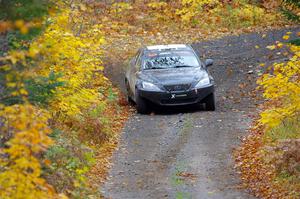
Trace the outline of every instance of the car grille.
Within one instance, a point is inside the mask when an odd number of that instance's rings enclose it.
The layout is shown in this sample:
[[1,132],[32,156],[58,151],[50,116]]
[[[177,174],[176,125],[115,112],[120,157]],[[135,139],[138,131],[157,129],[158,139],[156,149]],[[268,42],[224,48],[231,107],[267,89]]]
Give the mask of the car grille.
[[178,85],[166,85],[164,86],[166,90],[171,91],[184,91],[188,90],[191,86],[191,84],[180,84]]
[[184,99],[165,99],[161,100],[161,104],[165,105],[180,104],[184,104],[195,103],[197,100],[197,98],[188,98]]

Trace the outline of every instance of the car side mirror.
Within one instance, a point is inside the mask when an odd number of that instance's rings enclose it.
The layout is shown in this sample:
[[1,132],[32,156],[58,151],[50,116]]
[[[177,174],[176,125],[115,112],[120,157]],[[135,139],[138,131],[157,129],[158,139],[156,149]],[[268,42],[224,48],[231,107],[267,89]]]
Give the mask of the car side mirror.
[[213,65],[213,60],[211,59],[206,59],[205,62],[205,66],[208,67]]

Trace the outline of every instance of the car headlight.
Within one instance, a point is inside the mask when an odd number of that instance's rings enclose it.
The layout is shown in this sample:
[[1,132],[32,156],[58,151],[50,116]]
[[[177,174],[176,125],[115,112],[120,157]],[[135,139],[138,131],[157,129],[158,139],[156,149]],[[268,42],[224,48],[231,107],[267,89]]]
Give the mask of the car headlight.
[[161,89],[159,87],[152,83],[143,81],[141,85],[142,85],[142,89],[144,90],[151,91],[161,91]]
[[198,88],[204,87],[210,84],[210,80],[208,76],[202,79],[197,83],[195,87]]

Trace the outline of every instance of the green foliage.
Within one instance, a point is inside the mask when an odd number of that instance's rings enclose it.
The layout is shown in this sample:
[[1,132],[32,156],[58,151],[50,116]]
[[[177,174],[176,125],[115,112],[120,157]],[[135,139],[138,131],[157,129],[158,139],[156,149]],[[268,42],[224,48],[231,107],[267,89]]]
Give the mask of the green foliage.
[[281,8],[281,10],[284,16],[289,20],[298,22],[300,21],[300,17],[295,14],[290,10],[283,8]]
[[42,28],[36,27],[32,28],[30,28],[28,33],[26,34],[21,34],[19,30],[9,31],[7,35],[8,44],[10,49],[26,49],[27,47],[22,44],[25,41],[30,41],[36,37],[42,32]]
[[35,18],[39,18],[42,17],[47,14],[49,6],[50,5],[48,0],[0,0],[0,19],[9,20],[15,20],[20,19],[27,20],[31,20]]
[[293,45],[300,46],[300,38],[295,39],[291,40],[288,42]]
[[[48,77],[39,76],[35,78],[33,78],[25,79],[24,82],[25,88],[28,93],[28,98],[29,102],[33,104],[42,106],[46,106],[55,95],[55,90],[59,87],[63,86],[64,82],[58,80],[61,76],[60,74],[56,74],[52,72],[51,72]],[[5,87],[4,91],[0,94],[0,103],[7,105],[21,104],[25,102],[20,94],[16,95],[11,94],[15,92],[20,88],[16,87],[8,87],[5,85],[5,81],[4,79],[5,75],[1,74],[3,75],[0,75],[0,84],[4,89]]]
[[296,6],[296,7],[300,8],[300,1],[298,0],[283,0],[283,2],[287,4]]
[[105,103],[100,103],[99,105],[89,111],[91,112],[88,113],[89,117],[90,117],[94,119],[96,119],[100,117],[103,113],[105,111],[106,105]]
[[44,172],[43,174],[49,183],[55,187],[59,192],[64,192],[68,191],[71,192],[71,196],[75,198],[80,198],[85,195],[91,192],[87,186],[85,174],[95,162],[94,155],[91,149],[82,143],[77,137],[75,133],[68,132],[66,133],[59,130],[55,129],[50,136],[54,139],[55,143],[52,147],[49,148],[45,154],[44,157],[46,163],[43,170]]
[[50,72],[49,76],[47,77],[38,77],[34,79],[31,79],[25,80],[25,87],[28,92],[28,97],[29,101],[33,104],[40,105],[47,105],[51,99],[55,96],[55,90],[59,87],[63,86],[64,82],[58,80],[58,78],[62,76],[59,74],[55,74],[54,72]]
[[111,101],[115,101],[117,99],[117,95],[116,92],[114,92],[112,88],[109,88],[108,93],[108,100]]
[[5,90],[1,93],[0,94],[0,103],[6,105],[6,106],[10,106],[16,104],[22,104],[24,102],[21,97],[22,96],[14,96],[9,94],[15,92],[16,89],[14,88],[5,88]]
[[284,139],[295,139],[300,138],[300,132],[299,134],[300,124],[300,118],[296,118],[298,119],[288,119],[282,122],[281,125],[271,129],[264,134],[264,138],[265,140],[269,140],[272,142],[273,142]]
[[[84,114],[85,116],[82,121],[80,121],[77,125],[84,129],[84,133],[83,137],[88,140],[92,138],[92,139],[98,143],[103,143],[113,136],[112,131],[112,127],[114,122],[115,122],[110,115],[106,113],[110,111],[109,109],[108,111],[108,106],[109,106],[107,102],[104,102],[100,103],[96,106],[92,108],[85,113]],[[114,102],[116,101],[112,101],[110,102]]]
[[176,195],[176,197],[174,198],[179,199],[191,199],[192,198],[190,193],[182,192],[177,192]]
[[281,8],[281,10],[284,16],[286,16],[288,20],[294,21],[296,22],[300,22],[300,17],[298,13],[300,8],[300,1],[298,0],[283,0],[283,4]]

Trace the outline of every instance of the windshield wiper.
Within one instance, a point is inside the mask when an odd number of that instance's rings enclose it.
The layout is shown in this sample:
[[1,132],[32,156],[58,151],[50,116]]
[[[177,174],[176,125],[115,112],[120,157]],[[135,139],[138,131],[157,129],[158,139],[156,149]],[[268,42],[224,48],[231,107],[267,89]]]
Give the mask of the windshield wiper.
[[158,67],[152,67],[150,68],[146,68],[146,70],[153,69],[164,69],[166,68]]
[[188,67],[193,67],[195,66],[185,65],[176,65],[178,66],[174,66],[175,68]]

